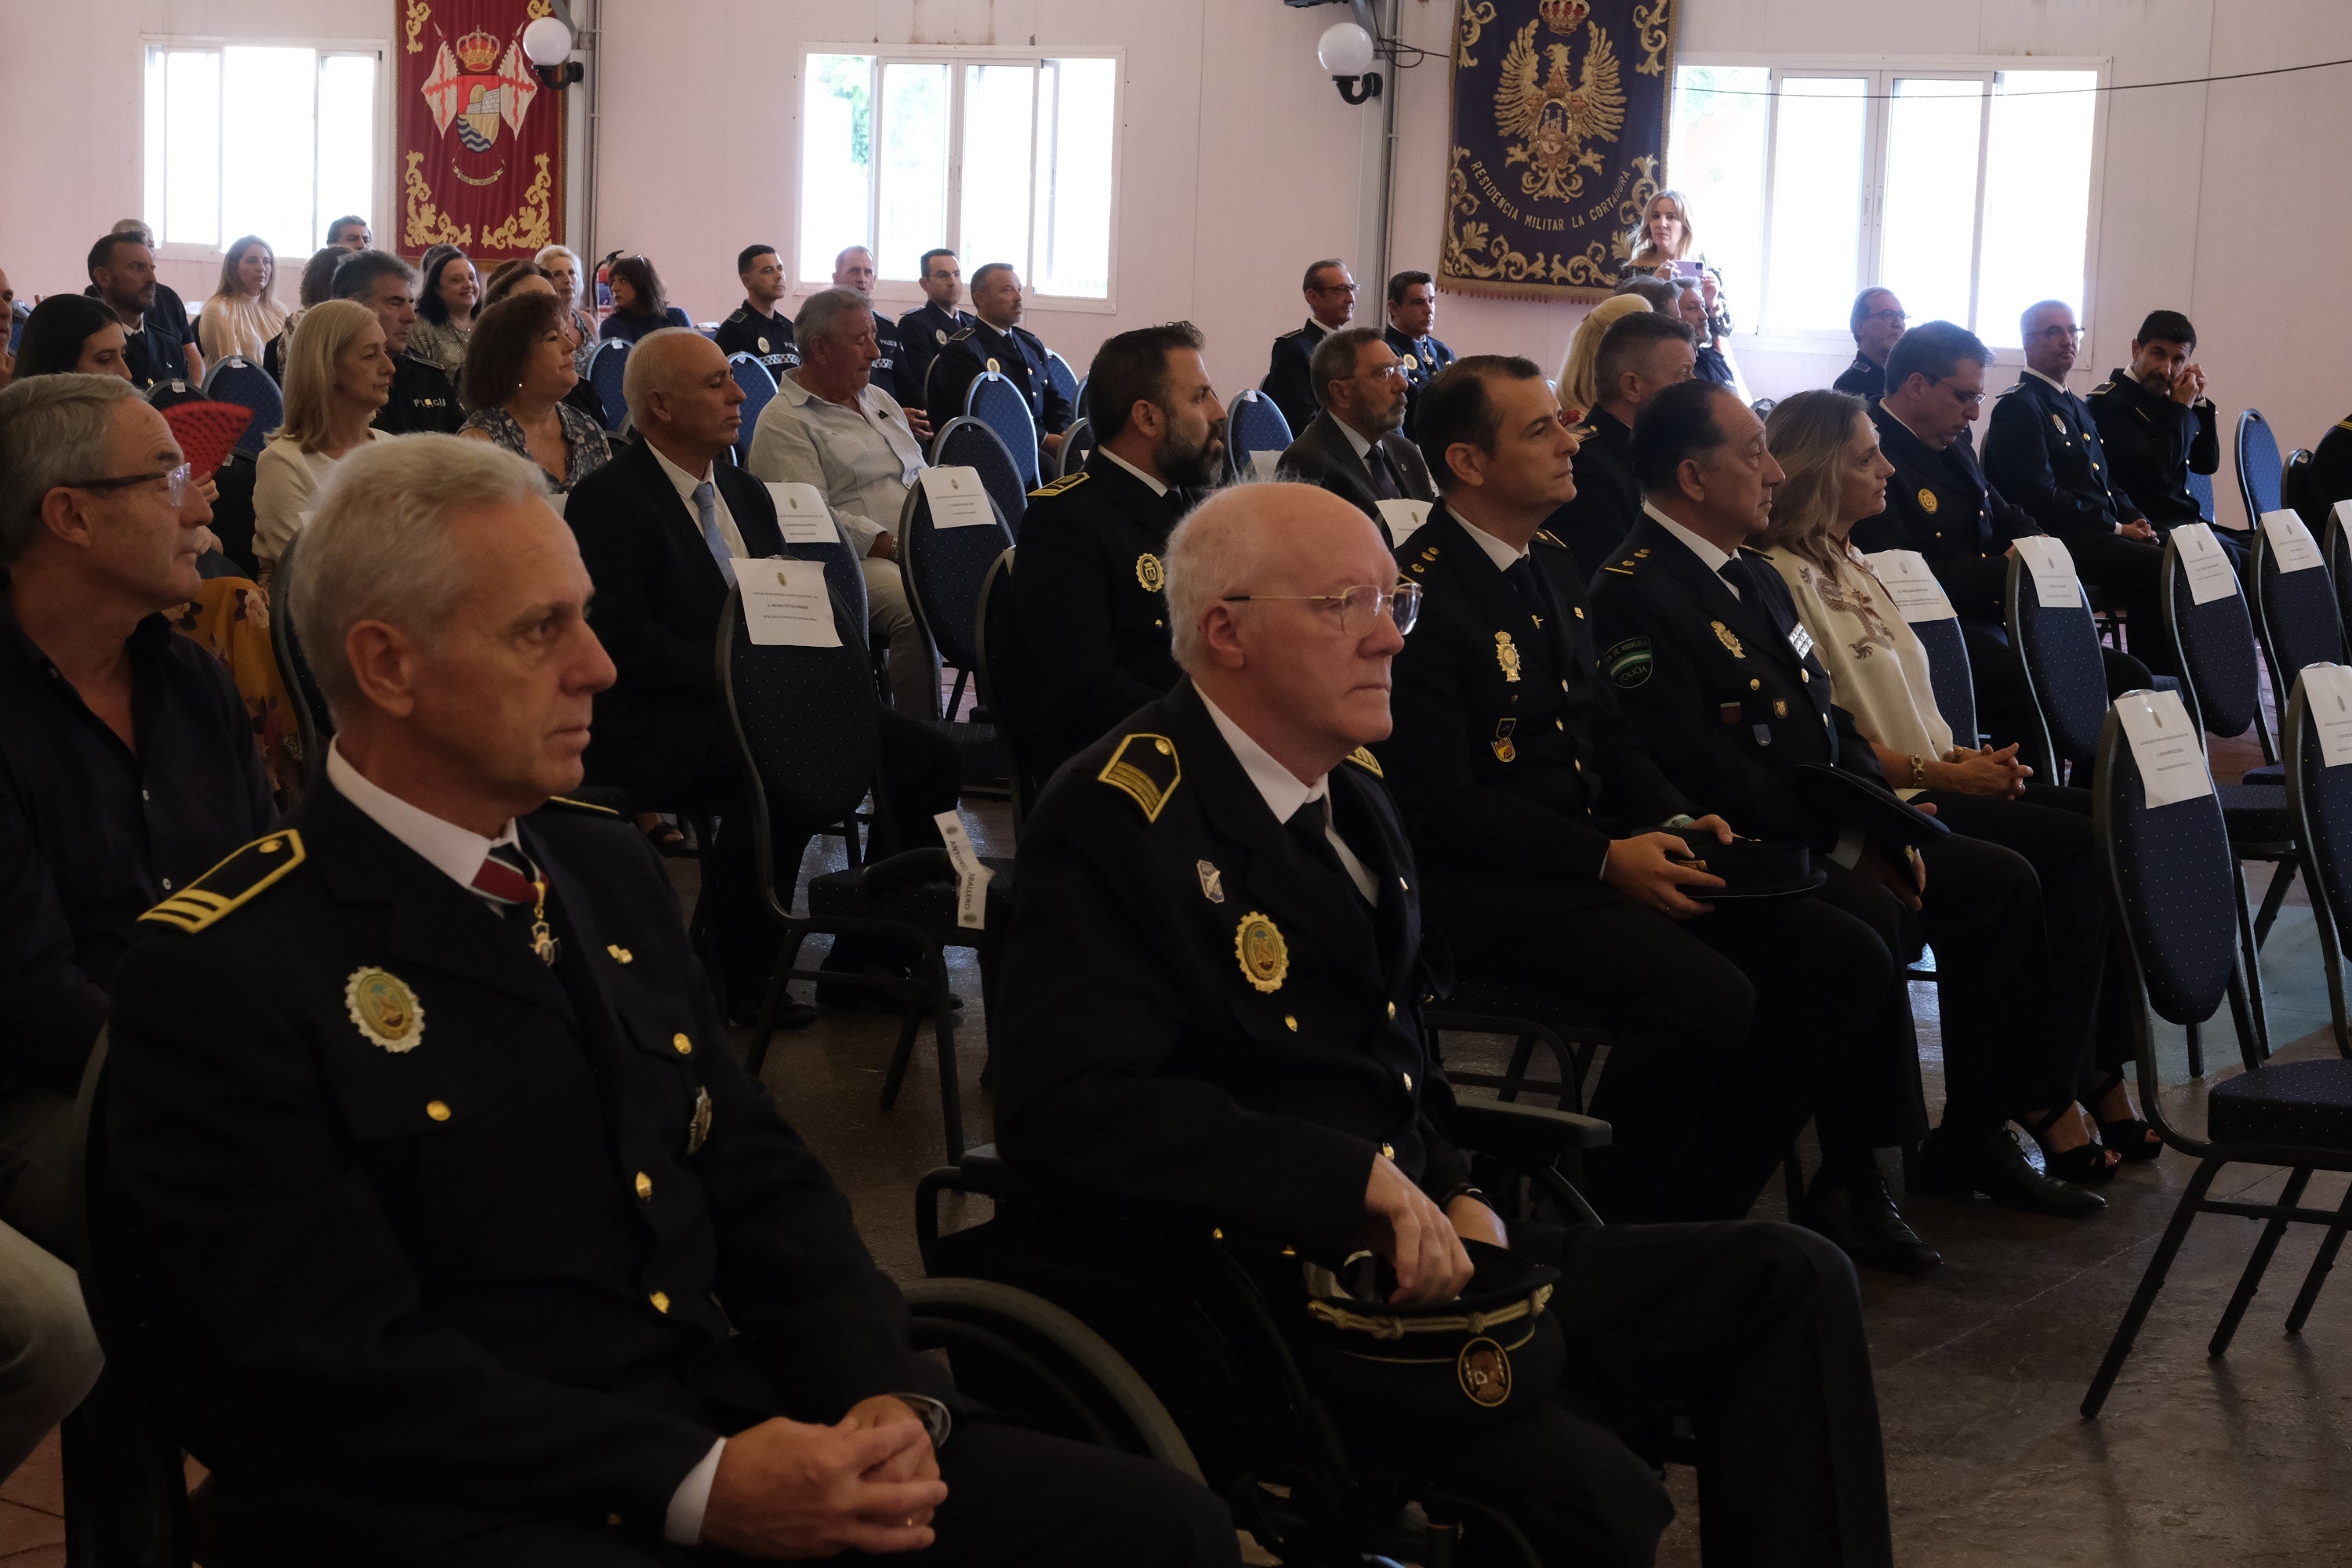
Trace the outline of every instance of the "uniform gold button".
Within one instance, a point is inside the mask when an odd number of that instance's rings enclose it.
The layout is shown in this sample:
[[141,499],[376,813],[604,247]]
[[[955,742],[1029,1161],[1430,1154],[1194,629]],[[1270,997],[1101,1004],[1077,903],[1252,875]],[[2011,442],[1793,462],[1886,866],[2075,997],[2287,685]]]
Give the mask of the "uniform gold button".
[[1386,1015],[1388,1018],[1392,1020],[1396,1015],[1395,1003],[1391,1002],[1387,1005]]
[[690,1055],[694,1047],[688,1036],[681,1032],[674,1034],[671,1044],[676,1051],[682,1056]]
[[616,1528],[622,1525],[623,1521],[622,1516],[616,1512],[610,1512],[605,1519],[605,1522],[608,1527]]
[[1751,678],[1748,685],[1750,690],[1757,690],[1760,689],[1760,679]]
[[1160,628],[1164,627],[1164,620],[1156,618],[1154,624],[1156,628]]
[[1561,690],[1566,691],[1570,689],[1570,682],[1565,679],[1561,681]]
[[1403,1088],[1410,1092],[1413,1088],[1413,1080],[1410,1073],[1402,1073],[1402,1078]]
[[670,1308],[670,1298],[664,1292],[657,1290],[650,1294],[649,1300],[656,1311],[667,1314]]
[[1564,721],[1556,718],[1555,722],[1556,730],[1564,732]]
[[634,1184],[636,1194],[641,1200],[649,1200],[653,1191],[653,1184],[649,1177],[646,1173],[640,1172],[635,1176]]
[[1285,1015],[1284,1021],[1286,1028],[1292,1032],[1297,1032],[1298,1028],[1298,1024],[1295,1016]]
[[633,962],[633,952],[626,948],[616,944],[609,944],[607,951],[615,963],[625,965]]
[[452,1113],[450,1108],[445,1101],[435,1100],[427,1102],[425,1110],[428,1118],[437,1122],[446,1122],[450,1118]]
[[1394,1152],[1392,1145],[1384,1142],[1381,1147],[1382,1156],[1393,1160]]
[[1810,683],[1810,670],[1801,670],[1801,679],[1806,683]]

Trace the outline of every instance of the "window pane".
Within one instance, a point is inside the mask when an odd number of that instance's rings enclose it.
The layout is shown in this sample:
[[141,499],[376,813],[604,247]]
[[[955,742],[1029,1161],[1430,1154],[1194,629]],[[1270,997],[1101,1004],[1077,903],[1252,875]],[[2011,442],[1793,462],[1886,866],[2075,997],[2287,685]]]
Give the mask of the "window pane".
[[375,151],[373,140],[375,88],[378,62],[373,55],[334,55],[320,60],[315,219],[310,250],[326,245],[326,226],[338,217],[352,214],[373,220]]
[[220,56],[215,52],[173,51],[167,55],[165,122],[168,177],[163,193],[164,211],[148,219],[164,225],[158,240],[166,244],[220,245]]
[[1912,320],[1942,320],[1964,323],[1968,321],[1978,161],[1985,85],[1978,80],[1897,79],[1890,104],[1882,262],[1877,279],[1896,291]]
[[306,48],[234,47],[223,49],[222,184],[222,246],[249,233],[265,238],[281,261],[272,293],[290,298],[301,266],[315,247],[314,195],[318,70],[316,52]]
[[835,257],[843,248],[869,242],[873,57],[813,55],[807,57],[803,99],[799,275],[803,280],[830,281]]
[[1977,332],[1996,348],[2020,346],[2019,319],[2026,306],[2046,298],[2066,300],[2081,314],[2088,210],[2095,71],[2003,71],[1997,74],[1990,131]]
[[[1665,183],[1688,196],[1704,253],[1724,273],[1727,289],[1743,294],[1751,313],[1762,272],[1764,163],[1770,102],[1768,67],[1686,67],[1677,68]],[[1733,300],[1736,322],[1741,308]]]
[[1779,331],[1847,330],[1856,280],[1868,79],[1785,77],[1778,82],[1778,131],[1774,156],[1774,198],[1770,229],[1770,297],[1766,310],[1769,327]]
[[162,223],[165,184],[167,56],[164,50],[150,47],[145,53],[143,137],[143,202],[141,211],[150,224]]
[[1117,61],[1105,58],[1048,61],[1041,76],[1036,187],[1038,205],[1031,284],[1041,293],[1097,299],[1108,296]]
[[1026,65],[971,65],[965,67],[960,252],[967,278],[988,262],[1007,262],[1018,268],[1024,286],[1033,282],[1027,252],[1031,218],[1033,98],[1037,69]]
[[919,258],[925,251],[943,244],[946,237],[949,131],[950,66],[934,63],[894,63],[883,67],[880,115],[882,151],[877,268],[881,278],[910,281],[920,277]]

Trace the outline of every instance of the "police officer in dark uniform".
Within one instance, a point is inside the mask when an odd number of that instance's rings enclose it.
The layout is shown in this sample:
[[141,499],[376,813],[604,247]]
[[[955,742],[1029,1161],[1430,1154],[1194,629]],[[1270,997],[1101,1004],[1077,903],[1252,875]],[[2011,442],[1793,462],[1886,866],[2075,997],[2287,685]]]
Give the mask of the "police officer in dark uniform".
[[1283,414],[1295,437],[1315,419],[1320,405],[1313,386],[1311,361],[1315,349],[1328,334],[1350,324],[1358,287],[1345,264],[1336,258],[1313,262],[1305,272],[1301,289],[1312,314],[1305,325],[1274,339],[1268,369],[1260,388]]
[[784,374],[800,364],[792,320],[774,310],[784,295],[786,281],[782,259],[773,247],[755,244],[745,247],[739,255],[739,275],[746,289],[746,300],[718,327],[714,340],[727,355],[751,354],[780,384]]
[[408,334],[417,318],[415,298],[418,278],[403,259],[385,251],[363,250],[351,254],[338,265],[331,288],[335,298],[355,300],[374,311],[394,361],[394,377],[387,402],[372,416],[372,426],[394,436],[427,433],[455,434],[466,417],[446,374],[438,365],[408,351]]
[[1430,273],[1410,269],[1391,276],[1386,289],[1387,322],[1382,337],[1402,361],[1406,374],[1408,404],[1402,432],[1409,439],[1413,436],[1419,398],[1431,377],[1455,361],[1454,351],[1430,332],[1434,321],[1434,288]]
[[[996,1426],[970,1411],[908,1338],[906,1305],[862,1246],[841,1193],[731,1052],[659,862],[625,819],[546,797],[578,780],[590,698],[613,671],[583,616],[592,584],[527,467],[488,448],[427,437],[373,447],[305,534],[317,585],[300,608],[340,730],[325,772],[293,818],[150,910],[112,1022],[111,1118],[115,1167],[191,1365],[223,1552],[258,1562],[663,1564],[698,1543],[759,1558],[928,1548],[954,1562],[1223,1564],[1236,1560],[1223,1507],[1169,1469]],[[463,594],[415,609],[337,587],[358,537],[382,531],[397,492],[429,476],[466,495],[415,547],[462,563]],[[423,638],[409,629],[436,611],[457,635]]]
[[[1171,564],[1189,679],[1076,758],[1042,798],[1019,847],[1020,899],[1004,937],[995,1035],[1004,1156],[1017,1170],[1090,1200],[1213,1216],[1227,1233],[1326,1267],[1367,1247],[1394,1268],[1404,1301],[1444,1302],[1470,1279],[1464,1237],[1561,1268],[1550,1309],[1576,1348],[1551,1407],[1482,1432],[1430,1431],[1412,1421],[1337,1416],[1350,1458],[1383,1471],[1476,1498],[1508,1515],[1548,1563],[1647,1563],[1671,1510],[1657,1476],[1607,1424],[1619,1413],[1698,1410],[1709,1532],[1772,1542],[1774,1561],[1876,1565],[1890,1563],[1874,1405],[1850,1270],[1826,1244],[1784,1226],[1503,1227],[1453,1134],[1454,1096],[1421,1028],[1420,1004],[1433,984],[1421,924],[1424,877],[1368,743],[1389,731],[1385,671],[1400,645],[1393,568],[1370,521],[1328,492],[1279,484],[1244,487],[1213,499],[1178,534]],[[1138,1332],[1148,1333],[1152,1301],[1133,1301]]]
[[[1442,505],[1398,553],[1407,579],[1425,588],[1421,619],[1394,664],[1394,733],[1375,748],[1423,867],[1426,908],[1465,974],[1539,989],[1592,1008],[1618,1039],[1592,1102],[1616,1136],[1593,1170],[1602,1213],[1615,1218],[1686,1221],[1744,1216],[1797,1129],[1818,1112],[1825,1129],[1877,1127],[1847,1105],[1873,1041],[1864,1026],[1898,989],[1889,952],[1862,923],[1811,897],[1764,904],[1706,902],[1722,879],[1688,865],[1689,845],[1664,829],[1692,826],[1700,810],[1669,782],[1619,713],[1620,692],[1646,679],[1652,651],[1633,637],[1600,655],[1573,556],[1537,530],[1569,493],[1574,443],[1537,367],[1525,360],[1474,355],[1438,376],[1424,401],[1421,444],[1441,485]],[[1853,1251],[1896,1234],[1902,1220],[1866,1163],[1832,1176],[1810,1220]],[[1693,831],[1726,837],[1747,824],[1706,816]]]
[[1610,325],[1594,360],[1597,404],[1573,433],[1579,443],[1575,464],[1575,496],[1554,514],[1546,527],[1573,553],[1580,574],[1588,585],[1641,517],[1642,491],[1633,471],[1631,426],[1642,405],[1664,387],[1694,377],[1697,355],[1689,326],[1656,312],[1631,314]]
[[1224,415],[1202,361],[1202,335],[1189,323],[1178,322],[1120,333],[1106,341],[1089,368],[1089,392],[1101,440],[1084,468],[1035,491],[1024,518],[1014,573],[1017,622],[1037,732],[1028,744],[1041,779],[1143,704],[1165,695],[1179,675],[1171,653],[1163,577],[1167,541],[1177,521],[1213,484],[1224,457]]
[[978,320],[947,339],[928,378],[927,400],[933,429],[961,415],[971,384],[990,371],[1003,374],[1025,399],[1038,431],[1041,459],[1056,458],[1074,414],[1067,398],[1052,384],[1045,344],[1019,323],[1024,313],[1023,287],[1016,271],[1006,262],[981,266],[971,279],[971,298]]
[[960,261],[954,251],[937,247],[922,256],[919,283],[926,296],[926,304],[900,317],[897,327],[900,351],[909,384],[917,389],[919,405],[930,364],[951,336],[975,325],[975,317],[960,308],[962,286]]
[[2063,377],[2074,365],[2081,333],[2071,305],[2050,300],[2028,308],[2021,321],[2027,366],[2018,383],[1996,396],[1981,458],[1990,483],[2064,543],[2084,583],[2105,590],[2128,617],[2127,636],[2134,653],[2153,669],[2171,674],[2177,664],[2163,622],[2160,601],[2161,546],[2140,508],[2116,479],[2088,405],[2064,386]]
[[1889,353],[1904,334],[1908,319],[1900,300],[1890,289],[1872,286],[1858,294],[1851,310],[1850,327],[1858,347],[1854,361],[1833,381],[1833,389],[1861,397],[1867,403],[1875,403],[1888,386],[1885,371]]
[[[2194,326],[2180,312],[2159,310],[2147,317],[2132,344],[2132,359],[2085,397],[2118,483],[2136,501],[2160,536],[2176,524],[2203,521],[2202,509],[2187,486],[2190,472],[2210,475],[2219,468],[2220,452],[2215,405],[2203,394],[2205,374],[2191,360],[2196,342]],[[2216,531],[2215,537],[2234,552],[2237,544],[2226,531]]]

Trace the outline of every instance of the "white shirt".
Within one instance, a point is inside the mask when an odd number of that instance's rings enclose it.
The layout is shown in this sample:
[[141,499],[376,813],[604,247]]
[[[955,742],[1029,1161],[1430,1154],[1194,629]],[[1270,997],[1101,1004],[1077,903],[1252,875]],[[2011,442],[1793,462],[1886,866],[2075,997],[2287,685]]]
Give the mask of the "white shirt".
[[897,401],[871,382],[859,393],[855,408],[834,404],[807,391],[793,373],[786,373],[756,425],[747,467],[762,481],[808,483],[817,488],[860,556],[867,555],[877,534],[895,533],[908,493],[926,464],[923,451]]
[[1696,556],[1711,573],[1717,574],[1736,597],[1742,597],[1737,585],[1728,579],[1721,577],[1722,568],[1734,558],[1713,543],[1667,516],[1645,500],[1643,504],[1644,512],[1662,525]]
[[1452,513],[1473,540],[1495,564],[1498,571],[1507,572],[1519,562],[1527,560],[1530,552],[1528,548],[1513,546],[1455,514]]
[[339,744],[331,742],[326,764],[327,778],[345,799],[406,847],[470,891],[475,878],[493,847],[520,842],[516,824],[510,818],[497,837],[486,837],[432,815],[394,795],[365,777],[341,755]]
[[1156,496],[1164,497],[1170,491],[1167,485],[1106,447],[1098,447],[1095,449],[1104,458],[1129,473],[1149,487]]
[[711,483],[718,529],[732,557],[745,559],[749,553],[739,529],[715,480],[715,465],[707,465],[701,476],[691,475],[675,463],[648,439],[646,444],[685,504],[688,523],[698,542],[702,542],[700,518],[693,500],[693,493],[701,483]]
[[2021,367],[2025,374],[2033,376],[2056,389],[2064,396],[2072,398],[2073,395],[2063,383],[2027,365]]
[[[320,495],[332,477],[338,459],[322,451],[307,452],[283,435],[268,438],[256,464],[254,497],[255,518],[254,552],[257,557],[272,564],[318,506]],[[372,441],[394,439],[386,432],[371,427],[367,437]]]
[[1365,460],[1372,444],[1370,440],[1364,437],[1344,420],[1333,415],[1333,422],[1345,437],[1360,461]]
[[[1201,701],[1277,821],[1286,824],[1305,804],[1329,798],[1328,774],[1319,776],[1310,784],[1303,783],[1202,693]],[[1375,906],[1379,900],[1379,884],[1343,840],[1327,805],[1325,835],[1360,895]]]

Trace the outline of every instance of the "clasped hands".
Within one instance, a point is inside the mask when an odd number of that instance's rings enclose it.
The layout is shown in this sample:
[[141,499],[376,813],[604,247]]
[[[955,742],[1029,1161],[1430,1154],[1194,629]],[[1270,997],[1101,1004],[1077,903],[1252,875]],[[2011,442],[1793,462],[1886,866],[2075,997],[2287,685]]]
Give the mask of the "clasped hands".
[[932,1514],[947,1495],[926,1425],[904,1400],[878,1394],[860,1402],[831,1426],[773,1418],[729,1438],[721,1453],[704,1514],[702,1542],[757,1558],[825,1558],[848,1551],[880,1553],[919,1550],[933,1544]]

